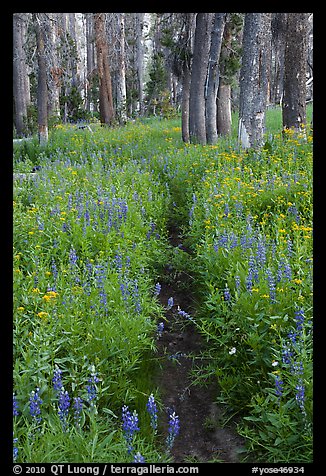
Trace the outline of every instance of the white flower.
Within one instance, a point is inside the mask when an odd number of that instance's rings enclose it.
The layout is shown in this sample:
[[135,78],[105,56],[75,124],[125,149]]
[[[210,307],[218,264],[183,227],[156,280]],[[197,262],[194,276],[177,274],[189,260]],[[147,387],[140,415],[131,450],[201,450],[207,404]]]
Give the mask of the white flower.
[[232,348],[231,349],[229,352],[230,355],[232,355],[236,353],[236,348],[234,347]]
[[272,363],[272,366],[275,367],[279,364],[279,362],[274,360]]

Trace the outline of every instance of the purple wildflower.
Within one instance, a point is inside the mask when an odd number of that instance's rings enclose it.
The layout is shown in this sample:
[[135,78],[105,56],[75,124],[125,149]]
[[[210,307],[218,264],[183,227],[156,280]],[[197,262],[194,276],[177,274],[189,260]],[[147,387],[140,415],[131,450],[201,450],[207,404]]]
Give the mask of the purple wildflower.
[[58,396],[63,386],[62,379],[62,372],[58,366],[57,365],[55,366],[54,375],[52,380],[53,384],[53,387],[57,396]]
[[151,394],[148,399],[148,401],[146,405],[148,413],[149,413],[151,420],[151,425],[154,430],[158,429],[157,428],[157,408],[153,394]]
[[86,386],[87,394],[87,398],[91,405],[92,406],[94,405],[93,401],[97,398],[97,391],[96,384],[100,382],[100,380],[97,376],[97,374],[95,371],[95,369],[92,369],[92,372],[90,377],[88,380],[89,385]]
[[167,308],[170,309],[172,308],[174,304],[174,300],[173,297],[171,297],[168,299]]
[[58,397],[58,408],[59,406],[58,414],[62,424],[63,431],[66,431],[67,427],[67,420],[70,404],[70,398],[68,392],[62,387],[61,391]]
[[134,459],[133,462],[136,463],[145,463],[145,459],[144,458],[141,454],[142,453],[138,452],[134,455]]
[[19,415],[18,406],[18,402],[17,402],[15,393],[13,393],[13,415],[14,417]]
[[157,336],[158,338],[162,337],[162,336],[164,329],[164,322],[160,322],[159,324],[158,322],[157,329]]
[[17,446],[15,446],[18,441],[18,440],[17,436],[16,439],[14,436],[13,441],[13,461],[15,462],[17,460],[18,454],[18,450]]
[[170,450],[171,450],[174,443],[174,441],[176,437],[179,433],[180,427],[179,418],[174,412],[169,414],[169,420],[168,435],[166,441],[166,443],[169,451]]
[[124,432],[124,436],[127,443],[128,451],[129,454],[133,449],[132,443],[135,432],[140,430],[138,426],[138,415],[135,409],[133,413],[129,412],[128,406],[124,405],[122,408],[122,421],[123,423],[122,428]]
[[80,428],[81,414],[83,405],[83,401],[82,398],[78,397],[74,397],[74,401],[73,405],[74,411],[74,418],[75,424],[77,428]]
[[36,388],[36,391],[31,391],[29,402],[30,400],[30,414],[35,422],[36,423],[40,423],[42,420],[41,413],[41,409],[40,407],[43,402],[40,397],[39,394],[39,388]]
[[226,301],[230,301],[231,297],[231,295],[228,287],[226,284],[224,291],[223,290],[224,296],[224,300]]
[[161,287],[160,283],[156,283],[155,286],[154,295],[158,296],[159,295],[161,291]]

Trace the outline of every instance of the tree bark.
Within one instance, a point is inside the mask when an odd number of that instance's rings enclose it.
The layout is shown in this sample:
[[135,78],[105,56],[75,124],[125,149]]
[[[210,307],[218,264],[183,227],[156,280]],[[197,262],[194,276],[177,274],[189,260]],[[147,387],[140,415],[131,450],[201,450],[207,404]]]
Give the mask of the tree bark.
[[91,92],[92,86],[94,79],[94,71],[96,67],[95,62],[96,59],[94,41],[94,19],[92,13],[86,13],[86,43],[87,69],[86,92],[86,109],[90,112],[96,109],[96,105],[92,101],[92,96]]
[[25,121],[27,117],[27,108],[30,103],[29,84],[29,78],[27,72],[26,58],[23,46],[25,39],[25,32],[26,28],[25,21],[25,13],[17,13],[13,15],[13,91],[15,111],[15,124],[17,135],[22,137],[26,132]]
[[222,41],[226,17],[226,13],[215,13],[214,18],[214,23],[212,32],[207,78],[206,116],[206,128],[207,144],[215,144],[218,138],[217,129],[217,93],[219,85],[219,60],[221,51]]
[[95,28],[97,59],[97,64],[99,80],[100,110],[100,122],[110,125],[114,118],[114,113],[112,91],[112,87],[110,70],[108,56],[108,46],[105,31],[105,13],[94,13]]
[[46,59],[45,50],[44,23],[45,21],[44,14],[33,14],[36,31],[37,54],[38,66],[37,98],[38,122],[38,136],[40,145],[45,145],[48,140],[48,118],[47,109],[48,97],[47,80]]
[[125,32],[124,13],[117,13],[118,19],[118,36],[117,34],[119,44],[118,45],[117,86],[117,113],[119,117],[119,121],[123,123],[127,122],[126,96],[126,78],[125,55]]
[[49,47],[50,63],[48,70],[48,74],[47,78],[48,82],[48,116],[60,118],[60,89],[62,72],[59,66],[59,62],[57,50],[58,44],[58,20],[56,12],[49,14],[51,21],[49,21],[47,25],[48,27],[47,35]]
[[182,58],[183,62],[182,67],[182,86],[181,107],[182,129],[182,140],[187,143],[190,141],[189,126],[189,103],[190,95],[191,73],[191,55],[192,47],[191,42],[193,26],[194,14],[192,13],[184,13],[184,38],[182,46]]
[[296,132],[304,129],[306,124],[306,75],[307,53],[307,37],[308,13],[287,13],[287,24],[284,69],[283,96],[282,104],[283,120],[283,129],[293,128]]
[[218,91],[217,110],[217,128],[219,136],[226,136],[231,134],[232,128],[231,100],[231,85],[224,82],[221,77]]
[[189,105],[189,126],[190,142],[195,143],[206,144],[206,131],[205,108],[205,86],[208,66],[209,50],[212,14],[208,13],[197,13],[193,56],[191,74],[190,94]]
[[242,65],[240,75],[240,94],[239,117],[239,128],[238,137],[240,145],[244,148],[260,147],[262,145],[265,123],[265,113],[267,101],[269,75],[271,34],[271,13],[246,13],[245,20],[243,38],[243,52]]

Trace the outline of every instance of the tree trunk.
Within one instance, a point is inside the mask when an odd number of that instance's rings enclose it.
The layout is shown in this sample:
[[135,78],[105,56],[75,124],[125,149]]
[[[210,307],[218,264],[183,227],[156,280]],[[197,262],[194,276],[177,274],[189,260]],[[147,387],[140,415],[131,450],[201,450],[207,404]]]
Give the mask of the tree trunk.
[[306,74],[307,52],[307,33],[308,13],[287,13],[287,29],[286,34],[285,57],[282,107],[283,117],[283,128],[286,129],[292,128],[296,131],[302,131],[306,124]]
[[232,128],[231,100],[231,84],[225,83],[221,77],[218,93],[217,108],[217,128],[219,136],[226,136],[231,134]]
[[124,123],[127,121],[126,98],[126,79],[125,56],[125,32],[124,17],[124,13],[117,13],[118,19],[118,36],[117,34],[119,44],[118,45],[117,86],[117,111],[119,118],[120,122]]
[[273,58],[272,56],[273,73],[271,76],[271,95],[270,100],[272,104],[280,104],[283,93],[283,84],[284,64],[285,44],[285,40],[287,17],[287,13],[274,13],[272,19],[272,46]]
[[182,66],[182,86],[181,107],[182,129],[182,140],[187,143],[190,141],[189,126],[189,101],[190,95],[191,73],[191,54],[192,48],[191,41],[194,22],[194,13],[184,13],[184,40],[182,48],[182,57],[183,61]]
[[207,144],[215,144],[218,138],[217,129],[217,93],[219,85],[219,62],[223,35],[226,17],[226,13],[215,13],[214,22],[211,38],[211,42],[209,59],[207,79],[206,115],[206,126]]
[[243,52],[242,65],[240,75],[240,94],[239,117],[239,130],[238,137],[240,145],[244,148],[258,147],[262,146],[265,123],[265,113],[267,101],[270,59],[271,27],[271,13],[246,13],[245,20],[243,38]]
[[60,89],[62,72],[59,66],[58,54],[57,50],[59,45],[58,36],[58,21],[56,12],[47,15],[51,16],[51,21],[48,22],[48,28],[47,35],[49,47],[50,65],[48,69],[48,117],[60,117]]
[[33,14],[36,31],[37,54],[38,66],[37,98],[38,122],[38,133],[40,145],[45,145],[48,140],[48,123],[47,104],[48,100],[47,77],[44,33],[45,25],[44,26],[45,21],[44,14]]
[[208,65],[210,37],[211,28],[212,14],[208,13],[197,13],[193,55],[191,77],[189,107],[189,126],[190,142],[195,143],[206,144],[206,132],[205,109],[205,85]]
[[187,143],[190,141],[189,126],[189,109],[190,87],[190,69],[187,59],[184,63],[183,70],[182,96],[181,103],[182,125],[182,140]]
[[27,108],[30,102],[29,87],[29,78],[27,72],[26,58],[23,46],[25,39],[25,32],[26,28],[25,23],[25,13],[17,13],[13,15],[13,89],[15,112],[15,124],[17,135],[22,137],[26,132],[25,121],[27,117]]
[[91,91],[94,79],[95,61],[96,57],[95,53],[94,40],[94,19],[92,13],[86,13],[86,42],[87,68],[86,94],[86,109],[90,112],[96,109],[95,105],[92,101],[92,96]]
[[94,13],[97,60],[97,64],[99,80],[100,111],[100,123],[111,124],[114,118],[114,116],[111,77],[108,56],[108,47],[105,30],[105,13]]

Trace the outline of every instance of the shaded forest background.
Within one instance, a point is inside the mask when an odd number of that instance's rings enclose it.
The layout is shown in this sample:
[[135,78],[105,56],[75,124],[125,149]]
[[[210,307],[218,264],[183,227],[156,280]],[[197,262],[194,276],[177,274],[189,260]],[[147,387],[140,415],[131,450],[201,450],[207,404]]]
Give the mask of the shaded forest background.
[[112,126],[138,117],[154,115],[169,117],[180,114],[182,119],[182,137],[185,142],[216,144],[218,136],[231,134],[231,111],[239,110],[239,140],[244,148],[261,144],[264,127],[264,116],[266,108],[278,105],[283,107],[283,127],[299,129],[305,126],[305,104],[312,100],[313,70],[313,17],[310,13],[16,13],[13,16],[13,69],[14,137],[25,137],[38,131],[40,142],[47,142],[48,128],[58,123],[99,120],[104,124]]

